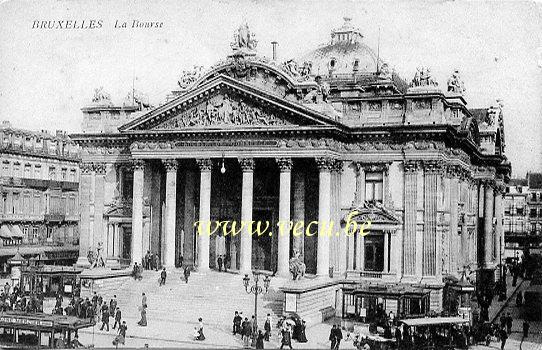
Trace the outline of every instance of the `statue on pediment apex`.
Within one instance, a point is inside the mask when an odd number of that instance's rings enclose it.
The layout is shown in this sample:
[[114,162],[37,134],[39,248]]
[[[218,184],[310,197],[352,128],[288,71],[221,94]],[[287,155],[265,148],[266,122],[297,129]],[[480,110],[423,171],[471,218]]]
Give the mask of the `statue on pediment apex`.
[[246,23],[238,27],[238,28],[234,34],[234,40],[231,44],[231,46],[234,51],[243,50],[247,50],[252,51],[256,49],[257,43],[255,39],[255,34],[252,32],[250,30],[247,23]]
[[459,94],[463,94],[465,91],[464,83],[460,76],[459,70],[456,69],[452,75],[450,77],[447,82],[448,87],[446,91],[451,92]]
[[178,81],[178,84],[180,88],[184,90],[186,89],[199,79],[202,75],[204,70],[203,66],[194,65],[192,69],[190,70],[183,70],[183,72],[181,76]]
[[94,94],[92,99],[92,103],[101,105],[112,106],[113,104],[111,100],[111,97],[109,93],[105,92],[103,86],[94,90]]

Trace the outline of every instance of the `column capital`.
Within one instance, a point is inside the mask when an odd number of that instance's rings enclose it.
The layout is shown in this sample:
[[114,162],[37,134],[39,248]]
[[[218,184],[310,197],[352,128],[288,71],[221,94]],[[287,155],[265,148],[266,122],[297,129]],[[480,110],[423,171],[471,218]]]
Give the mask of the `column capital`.
[[201,159],[196,159],[196,162],[201,172],[210,172],[212,169],[212,163],[211,159],[207,158],[203,158]]
[[428,174],[442,174],[444,170],[442,162],[438,160],[424,160],[422,163],[423,168],[425,173]]
[[140,170],[144,170],[145,165],[145,161],[140,159],[134,159],[131,164],[133,171]]
[[411,173],[418,172],[420,169],[420,161],[414,160],[405,160],[403,164],[403,168],[405,173]]
[[177,160],[175,159],[162,159],[162,162],[167,172],[176,172],[178,168],[179,164]]
[[106,171],[106,164],[104,163],[93,163],[92,166],[93,170],[96,174],[97,175],[105,175]]
[[359,163],[361,168],[366,172],[387,172],[389,169],[389,163],[387,162],[373,162],[369,163]]
[[343,168],[344,164],[343,160],[336,159],[332,164],[332,171],[340,174],[342,173],[344,169]]
[[255,167],[255,162],[253,158],[239,158],[238,161],[243,172],[253,172]]
[[92,173],[93,169],[93,163],[89,162],[82,162],[78,164],[82,175],[87,175]]
[[335,159],[328,157],[316,157],[315,160],[317,167],[320,172],[329,172],[332,170],[333,164],[335,161]]
[[293,162],[291,158],[286,157],[282,157],[280,158],[276,158],[275,160],[280,170],[280,172],[289,172],[291,171],[293,166]]

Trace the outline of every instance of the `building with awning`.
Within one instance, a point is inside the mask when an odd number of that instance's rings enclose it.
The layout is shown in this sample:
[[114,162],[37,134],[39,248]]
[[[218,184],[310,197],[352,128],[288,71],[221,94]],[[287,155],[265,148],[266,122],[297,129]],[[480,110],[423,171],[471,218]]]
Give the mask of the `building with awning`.
[[72,264],[74,255],[78,248],[79,238],[78,222],[79,218],[78,188],[79,178],[79,156],[77,147],[64,132],[58,131],[54,134],[44,131],[37,132],[14,128],[7,120],[0,123],[0,224],[0,275],[10,273],[10,265],[7,260],[15,256],[17,249],[25,259],[43,252],[45,258],[55,264]]

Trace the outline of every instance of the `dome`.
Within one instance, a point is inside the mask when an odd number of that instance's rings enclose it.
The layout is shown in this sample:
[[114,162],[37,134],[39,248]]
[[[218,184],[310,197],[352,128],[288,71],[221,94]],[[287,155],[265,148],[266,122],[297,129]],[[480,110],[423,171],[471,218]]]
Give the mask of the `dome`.
[[351,18],[344,18],[345,21],[342,27],[331,31],[331,41],[327,44],[323,45],[301,57],[299,63],[308,62],[312,62],[311,74],[316,75],[324,75],[361,74],[365,73],[372,74],[381,69],[384,63],[380,60],[375,52],[362,41],[363,37],[359,30],[353,27],[350,23]]

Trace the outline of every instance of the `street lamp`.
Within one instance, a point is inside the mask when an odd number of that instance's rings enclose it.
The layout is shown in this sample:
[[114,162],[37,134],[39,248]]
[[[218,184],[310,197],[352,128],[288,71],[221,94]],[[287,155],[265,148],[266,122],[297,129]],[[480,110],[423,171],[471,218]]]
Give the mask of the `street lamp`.
[[[258,295],[268,292],[270,281],[270,277],[259,272],[255,271],[253,272],[254,284],[251,286],[249,286],[250,278],[247,273],[243,279],[243,284],[248,295],[249,294],[255,294],[254,311],[254,329],[257,329],[257,309]],[[263,282],[264,286],[259,285],[260,275],[264,275]]]

